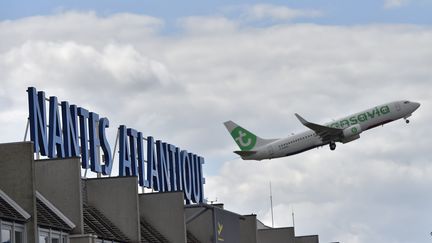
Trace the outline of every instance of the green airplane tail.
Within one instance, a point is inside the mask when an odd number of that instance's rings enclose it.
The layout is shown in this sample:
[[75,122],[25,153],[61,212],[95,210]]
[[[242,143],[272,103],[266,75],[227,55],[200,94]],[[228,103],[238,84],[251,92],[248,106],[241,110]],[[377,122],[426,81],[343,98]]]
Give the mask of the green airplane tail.
[[242,151],[252,151],[256,148],[260,147],[271,142],[275,141],[275,139],[263,139],[257,136],[251,132],[233,122],[234,121],[228,121],[223,123],[241,150]]

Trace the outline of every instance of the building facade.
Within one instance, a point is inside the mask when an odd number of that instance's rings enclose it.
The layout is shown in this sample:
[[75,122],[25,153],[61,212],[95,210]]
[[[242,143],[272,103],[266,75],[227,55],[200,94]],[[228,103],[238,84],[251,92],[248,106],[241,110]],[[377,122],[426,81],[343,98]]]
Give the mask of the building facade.
[[80,158],[50,159],[34,160],[33,142],[0,144],[0,222],[1,228],[0,243],[86,243],[111,242],[192,243],[215,243],[219,242],[230,243],[319,243],[318,236],[294,236],[294,228],[275,228],[267,227],[257,220],[256,215],[241,215],[225,210],[222,205],[211,205],[203,203],[185,206],[183,192],[172,192],[139,194],[137,184],[139,178],[132,176],[83,179],[81,175]]

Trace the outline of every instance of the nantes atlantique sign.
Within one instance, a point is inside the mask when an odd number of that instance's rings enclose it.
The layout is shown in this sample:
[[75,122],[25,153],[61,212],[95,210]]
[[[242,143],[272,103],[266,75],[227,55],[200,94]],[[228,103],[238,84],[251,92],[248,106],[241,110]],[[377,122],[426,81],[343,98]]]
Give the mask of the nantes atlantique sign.
[[[106,135],[106,130],[109,126],[109,120],[105,117],[100,118],[98,114],[81,107],[71,105],[66,101],[62,101],[59,106],[57,97],[53,96],[46,99],[44,91],[38,91],[32,87],[28,87],[28,94],[30,132],[31,140],[34,144],[34,152],[50,158],[56,158],[81,157],[81,164],[83,169],[91,169],[91,171],[105,175],[110,175],[113,167],[113,154]],[[159,192],[172,191],[183,191],[186,203],[199,203],[204,201],[203,188],[205,181],[203,177],[202,164],[204,164],[204,158],[170,144],[157,140],[150,136],[144,138],[142,133],[122,125],[118,127],[119,155],[119,176],[138,176],[140,186],[152,189]],[[46,115],[47,111],[46,103],[47,99],[49,103],[48,120]]]

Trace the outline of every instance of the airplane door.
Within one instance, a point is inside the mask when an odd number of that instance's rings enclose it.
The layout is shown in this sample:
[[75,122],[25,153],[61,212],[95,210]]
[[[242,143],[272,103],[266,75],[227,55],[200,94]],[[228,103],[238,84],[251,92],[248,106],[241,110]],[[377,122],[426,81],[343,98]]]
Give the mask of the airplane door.
[[401,109],[400,103],[396,103],[395,106],[397,111],[399,112]]

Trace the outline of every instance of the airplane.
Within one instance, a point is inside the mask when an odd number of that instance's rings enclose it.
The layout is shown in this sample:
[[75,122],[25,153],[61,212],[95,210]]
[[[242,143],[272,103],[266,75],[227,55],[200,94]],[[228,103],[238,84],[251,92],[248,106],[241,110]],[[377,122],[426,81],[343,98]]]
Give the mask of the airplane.
[[414,111],[419,108],[420,103],[404,100],[400,101],[396,101],[377,106],[322,125],[310,122],[306,120],[295,112],[295,115],[300,122],[310,130],[284,138],[276,139],[264,139],[257,136],[251,132],[231,121],[223,123],[239,147],[240,151],[233,151],[240,156],[244,160],[258,160],[271,159],[289,156],[304,152],[311,149],[322,146],[329,145],[330,150],[336,150],[336,142],[347,143],[360,138],[360,134],[365,131],[402,118],[409,124],[408,116],[409,118]]

